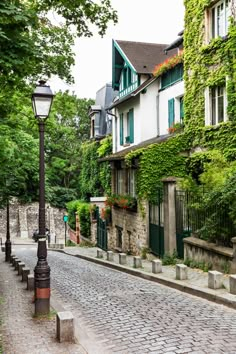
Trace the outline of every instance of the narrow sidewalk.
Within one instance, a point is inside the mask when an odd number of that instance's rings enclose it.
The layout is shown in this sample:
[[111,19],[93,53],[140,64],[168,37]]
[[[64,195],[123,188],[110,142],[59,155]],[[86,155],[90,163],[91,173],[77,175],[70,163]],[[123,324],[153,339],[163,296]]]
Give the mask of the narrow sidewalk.
[[119,265],[119,253],[114,253],[114,261],[107,261],[106,251],[103,251],[103,259],[97,258],[97,250],[102,250],[96,247],[67,247],[62,250],[57,250],[51,249],[51,250],[65,253],[69,255],[78,257],[105,266],[137,276],[152,281],[168,286],[193,295],[198,296],[217,303],[236,309],[236,295],[229,294],[229,275],[227,274],[223,275],[223,288],[215,290],[208,288],[208,273],[198,269],[188,267],[188,280],[176,280],[176,275],[175,266],[170,265],[162,266],[162,273],[156,274],[152,274],[152,264],[151,260],[142,260],[142,268],[134,268],[133,263],[133,256],[127,255],[127,265]]
[[[37,319],[33,317],[34,311],[34,305],[32,302],[33,293],[26,290],[26,283],[21,282],[21,277],[17,276],[16,272],[10,264],[5,262],[5,254],[0,251],[0,339],[0,343],[2,339],[3,354],[78,354],[86,354],[86,352],[80,344],[59,343],[56,339],[56,320],[55,315],[50,319]],[[0,354],[1,352],[1,345],[0,347]]]

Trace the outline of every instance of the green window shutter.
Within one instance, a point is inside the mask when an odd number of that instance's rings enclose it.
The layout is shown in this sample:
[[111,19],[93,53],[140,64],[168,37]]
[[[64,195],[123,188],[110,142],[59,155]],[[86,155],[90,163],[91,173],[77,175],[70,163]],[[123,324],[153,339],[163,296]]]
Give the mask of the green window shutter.
[[134,141],[134,113],[132,108],[129,112],[129,129],[130,143],[133,143]]
[[175,113],[174,110],[174,98],[173,98],[169,100],[168,101],[168,127],[171,128],[174,124]]
[[123,117],[123,113],[121,114],[120,115],[120,145],[123,145],[124,143],[124,131],[123,127],[124,127]]

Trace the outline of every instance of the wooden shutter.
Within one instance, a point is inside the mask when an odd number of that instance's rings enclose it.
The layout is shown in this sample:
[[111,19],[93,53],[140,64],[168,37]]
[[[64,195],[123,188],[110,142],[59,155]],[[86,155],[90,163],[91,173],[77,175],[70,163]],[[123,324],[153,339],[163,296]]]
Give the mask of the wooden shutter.
[[120,145],[123,145],[124,143],[124,128],[123,130],[124,126],[123,118],[123,114],[124,113],[120,114]]
[[174,123],[175,114],[174,109],[174,98],[173,98],[169,100],[168,101],[168,126],[169,128],[173,127]]
[[134,113],[132,108],[129,112],[129,129],[130,143],[134,143]]

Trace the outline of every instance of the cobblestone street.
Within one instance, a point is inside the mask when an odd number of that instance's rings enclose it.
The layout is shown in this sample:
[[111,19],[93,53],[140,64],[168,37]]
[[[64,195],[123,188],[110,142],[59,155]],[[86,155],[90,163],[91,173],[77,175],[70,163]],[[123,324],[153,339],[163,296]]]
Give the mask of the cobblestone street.
[[[213,304],[205,300],[194,297],[169,288],[91,263],[87,261],[59,253],[48,252],[48,261],[51,268],[51,280],[54,297],[63,302],[66,309],[71,310],[90,337],[95,339],[102,348],[102,353],[122,353],[126,354],[133,353],[158,353],[175,354],[186,353],[221,353],[236,354],[236,312],[224,306]],[[15,252],[32,270],[35,266],[36,258],[36,251],[17,248]]]

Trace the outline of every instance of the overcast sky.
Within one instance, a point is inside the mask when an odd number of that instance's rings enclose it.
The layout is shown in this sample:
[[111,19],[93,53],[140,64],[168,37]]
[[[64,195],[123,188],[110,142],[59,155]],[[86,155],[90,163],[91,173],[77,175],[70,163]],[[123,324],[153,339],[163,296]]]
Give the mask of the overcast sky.
[[69,89],[70,91],[74,91],[77,96],[81,98],[96,98],[96,92],[108,82],[112,81],[112,39],[168,44],[175,40],[178,34],[183,28],[184,9],[183,0],[111,0],[113,7],[118,11],[119,23],[115,26],[110,24],[106,35],[102,38],[96,34],[91,38],[81,38],[76,41],[75,51],[76,53],[76,64],[73,68],[73,73],[76,83],[72,86],[68,86],[56,79],[50,82],[53,91]]

